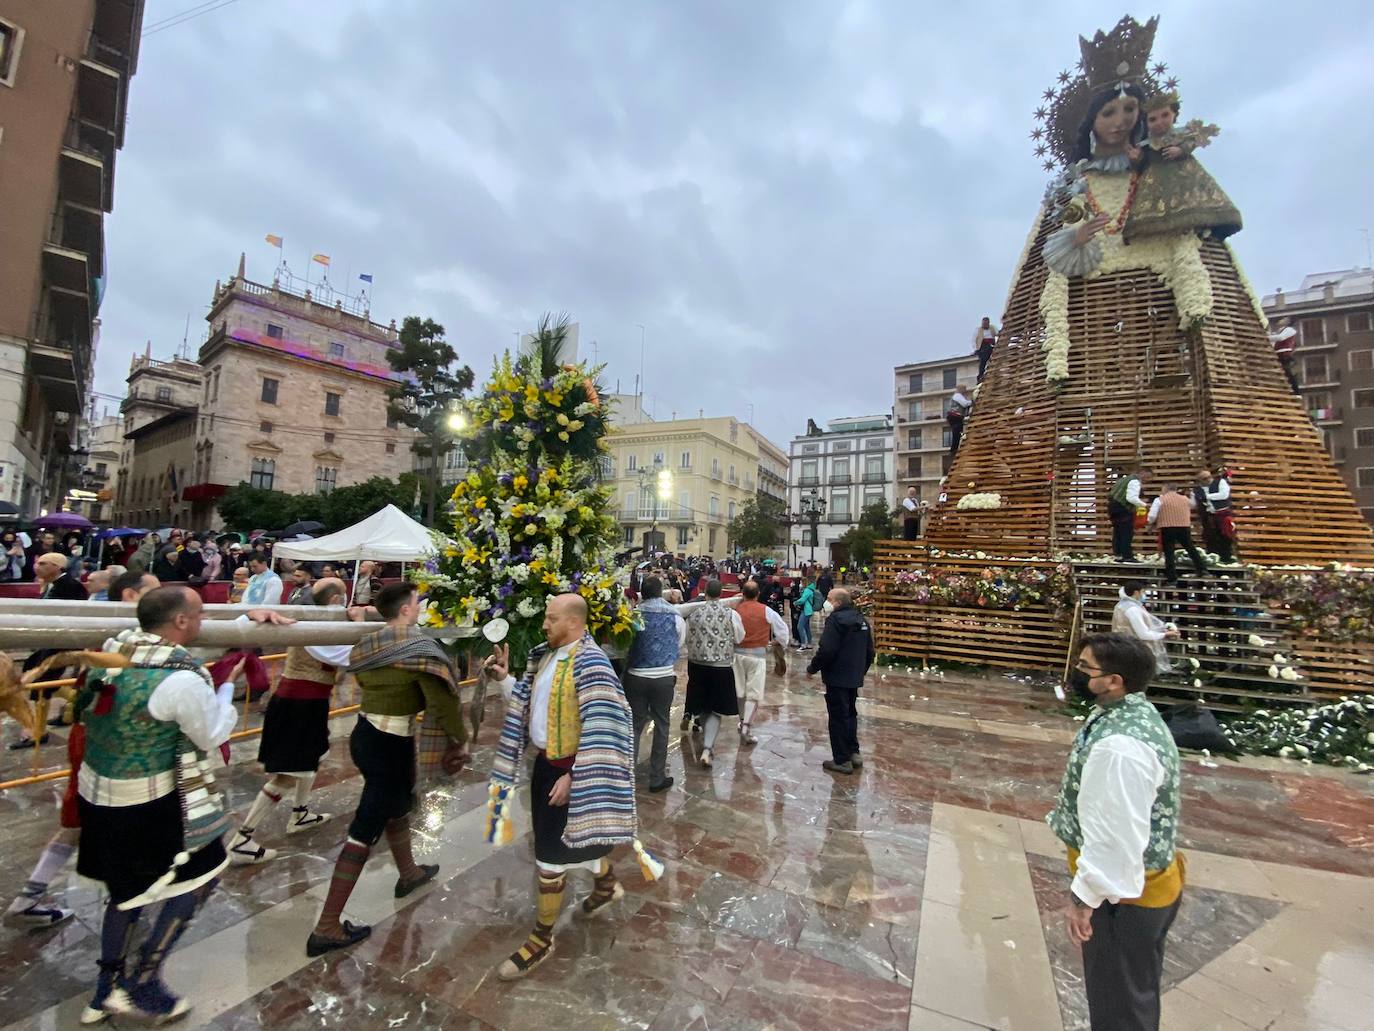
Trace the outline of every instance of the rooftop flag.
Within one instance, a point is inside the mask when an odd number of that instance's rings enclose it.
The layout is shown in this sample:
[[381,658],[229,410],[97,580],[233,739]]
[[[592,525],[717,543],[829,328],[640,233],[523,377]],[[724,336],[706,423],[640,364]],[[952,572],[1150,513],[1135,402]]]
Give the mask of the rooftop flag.
[[359,279],[364,282],[371,284],[373,281],[373,276],[370,274],[359,274]]
[[311,260],[326,267],[330,266],[330,258],[328,255],[320,254],[314,254]]
[[270,245],[281,249],[283,245],[283,238],[273,234],[267,234],[265,238],[266,242]]

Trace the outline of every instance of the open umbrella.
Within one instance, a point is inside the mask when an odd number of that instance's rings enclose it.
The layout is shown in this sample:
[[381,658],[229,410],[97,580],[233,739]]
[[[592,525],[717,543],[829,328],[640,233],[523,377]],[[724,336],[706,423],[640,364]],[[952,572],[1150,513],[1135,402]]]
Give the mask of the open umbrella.
[[325,529],[324,524],[317,521],[306,520],[290,524],[281,531],[283,537],[288,538],[303,534],[310,535],[318,534]]
[[93,524],[86,518],[76,513],[68,512],[56,512],[36,519],[32,522],[36,527],[60,529],[90,529]]

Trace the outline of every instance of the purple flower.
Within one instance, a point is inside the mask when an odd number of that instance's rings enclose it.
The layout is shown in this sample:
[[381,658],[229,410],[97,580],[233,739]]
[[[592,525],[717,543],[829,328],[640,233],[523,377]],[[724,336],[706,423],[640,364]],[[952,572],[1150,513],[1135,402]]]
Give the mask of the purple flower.
[[502,486],[509,487],[513,484],[513,475],[508,472],[503,472],[498,477],[498,481]]
[[499,588],[498,589],[498,596],[502,599],[508,598],[514,591],[514,587],[512,583],[508,582]]
[[541,390],[546,391],[550,391],[553,385],[553,381],[551,378],[547,378],[541,381],[540,386]]

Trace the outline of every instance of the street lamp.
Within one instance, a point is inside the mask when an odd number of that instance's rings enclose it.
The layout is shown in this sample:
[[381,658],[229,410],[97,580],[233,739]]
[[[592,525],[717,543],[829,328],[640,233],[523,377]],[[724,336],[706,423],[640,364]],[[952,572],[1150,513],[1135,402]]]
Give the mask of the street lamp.
[[[651,527],[649,537],[650,541],[656,541],[656,531],[658,514],[661,507],[666,513],[667,503],[672,497],[674,486],[674,473],[657,459],[651,467],[641,468],[638,472],[640,496],[649,495],[653,500],[651,514]],[[646,541],[646,554],[649,549]]]
[[805,520],[809,522],[811,530],[811,562],[815,563],[815,550],[818,539],[818,524],[825,514],[826,506],[825,499],[813,488],[801,496],[800,500],[802,515]]

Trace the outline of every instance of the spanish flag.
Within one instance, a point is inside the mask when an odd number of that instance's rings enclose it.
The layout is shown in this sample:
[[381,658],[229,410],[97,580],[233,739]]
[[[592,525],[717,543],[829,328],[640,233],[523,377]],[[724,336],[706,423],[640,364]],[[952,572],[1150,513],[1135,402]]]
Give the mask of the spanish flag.
[[330,266],[330,258],[328,255],[320,254],[314,254],[311,260],[326,267]]
[[265,239],[268,244],[279,249],[283,247],[283,238],[273,234],[267,234]]

